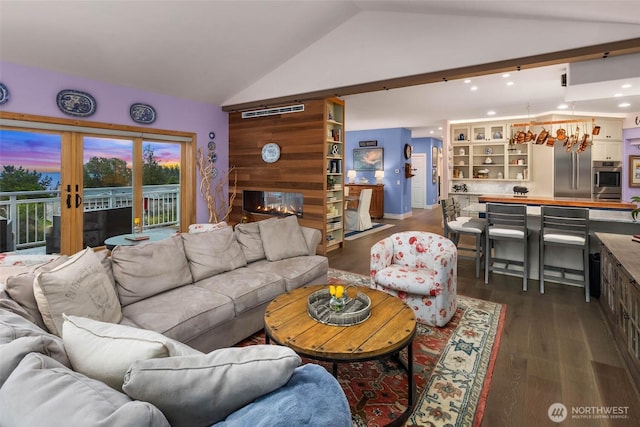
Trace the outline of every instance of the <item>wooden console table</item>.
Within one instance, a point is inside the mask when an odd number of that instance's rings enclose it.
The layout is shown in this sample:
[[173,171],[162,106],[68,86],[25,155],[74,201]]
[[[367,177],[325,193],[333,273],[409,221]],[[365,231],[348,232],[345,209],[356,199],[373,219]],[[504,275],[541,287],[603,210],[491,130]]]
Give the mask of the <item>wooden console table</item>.
[[359,196],[360,192],[365,189],[372,189],[372,196],[369,213],[372,219],[381,219],[384,215],[384,184],[354,184],[345,184],[345,186],[349,189],[349,197],[354,196]]

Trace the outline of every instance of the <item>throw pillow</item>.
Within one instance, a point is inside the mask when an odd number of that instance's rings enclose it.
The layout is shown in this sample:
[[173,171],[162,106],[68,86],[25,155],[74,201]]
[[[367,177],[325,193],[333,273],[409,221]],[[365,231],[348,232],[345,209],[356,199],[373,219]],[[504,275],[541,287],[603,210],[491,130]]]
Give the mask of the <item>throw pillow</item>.
[[4,426],[104,426],[137,427],[142,426],[169,427],[169,423],[159,409],[146,402],[133,401],[123,393],[115,391],[106,385],[67,368],[63,365],[44,355],[36,353],[31,353],[25,356],[0,389],[0,424]]
[[188,233],[192,233],[191,234],[204,232],[211,231],[222,228],[227,227],[227,223],[223,221],[224,222],[214,223],[215,224],[210,223],[194,224],[189,225],[188,229]]
[[63,341],[71,364],[75,370],[95,379],[99,380],[120,391],[126,371],[134,361],[171,356],[198,355],[202,353],[183,344],[158,333],[152,331],[121,325],[112,324],[74,316],[65,316],[63,327]]
[[130,246],[116,246],[113,250],[111,255],[113,274],[117,283],[117,289],[121,304],[125,306],[157,294],[192,283],[192,277],[184,250],[182,239],[180,235],[175,235],[161,241]]
[[47,334],[36,336],[26,336],[18,338],[8,343],[0,345],[0,388],[9,376],[27,354],[34,352],[43,354],[53,358],[67,367],[71,366],[60,338]]
[[240,245],[243,252],[248,263],[260,260],[266,258],[260,233],[259,222],[254,222],[252,223],[243,223],[235,225],[235,233],[236,239]]
[[152,403],[163,412],[173,427],[188,426],[208,426],[227,417],[231,413],[261,396],[281,387],[288,381],[296,367],[300,365],[302,359],[292,350],[284,346],[255,345],[246,347],[220,349],[205,355],[144,360],[133,363],[127,373],[123,389],[132,398]]
[[260,233],[266,257],[270,262],[297,256],[308,255],[308,248],[295,214],[282,219],[274,218],[258,222]]
[[245,266],[247,262],[240,246],[235,238],[232,227],[226,225],[226,227],[211,231],[192,234],[182,234],[185,252],[194,281],[198,281],[204,278]]
[[69,257],[64,255],[52,261],[37,267],[31,271],[7,278],[6,281],[6,290],[10,297],[24,309],[38,326],[47,331],[47,329],[40,312],[34,294],[34,283],[36,275],[41,272],[50,271],[68,261]]
[[45,324],[49,331],[60,336],[62,332],[63,313],[87,317],[108,322],[117,323],[122,319],[121,307],[116,293],[100,261],[90,247],[70,257],[68,261],[48,272],[41,272],[37,274],[33,285],[34,293],[37,304]]

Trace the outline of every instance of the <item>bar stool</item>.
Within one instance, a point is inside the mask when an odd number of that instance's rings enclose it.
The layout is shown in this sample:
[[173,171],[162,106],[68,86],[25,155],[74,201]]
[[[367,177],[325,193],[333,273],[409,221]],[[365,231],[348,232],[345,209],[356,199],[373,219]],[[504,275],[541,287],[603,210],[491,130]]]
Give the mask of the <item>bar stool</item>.
[[[522,274],[523,280],[523,291],[527,291],[527,281],[529,272],[528,257],[528,239],[529,231],[527,227],[527,214],[525,205],[502,204],[486,203],[486,229],[485,234],[486,238],[485,249],[486,247],[485,264],[485,284],[488,284],[489,271],[504,272],[514,274]],[[504,241],[521,243],[523,248],[523,261],[514,260],[492,256],[491,248],[494,241]],[[522,271],[510,269],[509,265],[522,266]],[[496,263],[505,265],[503,266],[493,264]]]
[[[541,206],[541,223],[539,249],[540,294],[544,294],[544,285],[545,279],[553,280],[561,278],[563,283],[575,284],[584,286],[586,303],[590,301],[589,267],[589,210],[585,208],[577,208],[546,206]],[[545,264],[545,249],[550,246],[573,249],[578,249],[582,251],[583,265],[581,269],[549,265]],[[548,271],[561,273],[560,276],[546,273]],[[573,275],[573,277],[567,277],[567,273]],[[580,275],[581,279],[577,279],[574,277]],[[555,257],[559,259],[564,257]]]
[[[460,216],[460,204],[452,198],[450,202],[444,199],[441,200],[443,220],[444,236],[453,241],[458,250],[458,259],[475,259],[476,263],[476,277],[479,278],[480,268],[484,254],[484,237],[486,221],[484,219]],[[475,240],[475,247],[461,246],[459,242],[461,235],[466,235],[473,236]],[[468,254],[473,252],[473,256]],[[462,251],[467,254],[461,254]]]

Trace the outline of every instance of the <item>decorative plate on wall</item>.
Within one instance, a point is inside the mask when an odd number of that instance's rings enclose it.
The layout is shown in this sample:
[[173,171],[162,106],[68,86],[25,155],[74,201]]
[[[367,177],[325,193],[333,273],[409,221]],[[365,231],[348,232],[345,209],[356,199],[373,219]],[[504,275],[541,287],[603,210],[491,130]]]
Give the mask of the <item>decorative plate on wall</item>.
[[97,106],[97,102],[93,96],[85,92],[74,90],[62,90],[57,94],[56,101],[58,107],[63,113],[74,116],[81,117],[87,117],[92,115],[95,113]]
[[208,145],[208,149],[211,151],[215,150],[216,149],[216,145],[214,141],[209,141]]
[[209,134],[209,138],[211,139],[215,139],[216,134],[214,133],[216,132],[210,131]]
[[9,99],[9,91],[7,87],[2,83],[0,83],[0,105],[5,104]]
[[262,151],[262,158],[264,162],[269,163],[273,163],[277,161],[280,157],[280,146],[275,143],[268,143],[263,146]]
[[212,168],[211,173],[212,177],[215,178],[217,177],[218,173],[218,172],[217,168],[213,167],[215,168]]
[[153,123],[156,119],[156,113],[155,109],[151,106],[146,104],[140,103],[135,103],[130,106],[130,115],[133,121],[143,124],[149,124]]

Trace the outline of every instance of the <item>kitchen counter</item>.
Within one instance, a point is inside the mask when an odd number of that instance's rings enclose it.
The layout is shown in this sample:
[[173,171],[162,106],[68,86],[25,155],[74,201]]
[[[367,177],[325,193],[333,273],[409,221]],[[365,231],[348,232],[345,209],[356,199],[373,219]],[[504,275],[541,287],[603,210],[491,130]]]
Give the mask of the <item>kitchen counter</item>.
[[507,203],[531,205],[544,205],[570,207],[583,207],[597,209],[609,209],[630,211],[636,208],[636,204],[632,203],[612,201],[584,199],[525,196],[503,196],[485,195],[479,197],[479,202],[484,203],[488,202],[501,203]]

